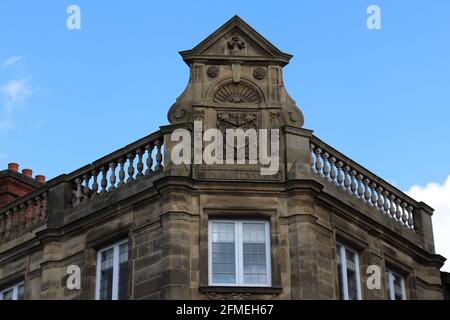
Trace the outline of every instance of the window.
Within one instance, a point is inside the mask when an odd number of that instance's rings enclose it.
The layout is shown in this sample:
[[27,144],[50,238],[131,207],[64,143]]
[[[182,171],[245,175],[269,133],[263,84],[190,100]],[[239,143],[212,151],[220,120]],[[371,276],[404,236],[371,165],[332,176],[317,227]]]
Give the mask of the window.
[[405,285],[404,277],[403,277],[397,273],[387,269],[386,272],[386,283],[387,295],[388,299],[393,300],[405,300],[406,298]]
[[339,295],[341,300],[357,300],[361,299],[360,281],[359,266],[359,260],[357,252],[341,244],[337,244],[337,264],[338,268],[339,288]]
[[20,283],[15,285],[2,291],[0,291],[0,300],[23,300],[24,298],[24,283],[22,282]]
[[271,286],[270,245],[270,236],[269,223],[264,221],[230,220],[213,220],[209,222],[209,279],[210,285],[225,286]]
[[126,300],[128,297],[128,241],[123,241],[103,249],[98,252],[97,257],[96,299],[101,300]]

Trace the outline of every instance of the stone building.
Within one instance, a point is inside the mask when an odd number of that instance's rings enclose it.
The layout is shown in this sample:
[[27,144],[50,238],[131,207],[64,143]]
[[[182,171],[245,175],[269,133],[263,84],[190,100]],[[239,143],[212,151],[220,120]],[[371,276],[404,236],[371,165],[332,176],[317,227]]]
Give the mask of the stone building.
[[[424,203],[416,201],[303,128],[303,114],[284,88],[283,69],[292,56],[279,50],[236,15],[192,50],[180,52],[190,71],[189,84],[168,112],[169,125],[69,174],[64,174],[44,183],[42,176],[37,181],[19,174],[15,165],[0,173],[0,185],[19,186],[24,190],[5,197],[0,210],[0,299],[329,299],[442,299],[444,291],[440,271],[445,259],[435,252],[431,218],[434,210]],[[266,149],[253,143],[250,136],[243,145],[236,147],[233,140],[215,138],[216,154],[232,152],[231,161],[223,163],[194,159],[210,146],[205,133],[211,128],[252,130],[269,134],[277,142]],[[179,145],[179,132],[193,133],[189,148],[178,154],[194,162],[177,163],[173,156]],[[81,289],[68,287],[66,283],[75,283],[79,268]],[[280,157],[277,161],[268,162],[267,152]],[[260,150],[255,159],[249,150],[256,146]],[[275,167],[275,172],[262,174],[269,165]],[[368,285],[379,279],[378,289]],[[201,131],[195,130],[197,122],[201,124]]]

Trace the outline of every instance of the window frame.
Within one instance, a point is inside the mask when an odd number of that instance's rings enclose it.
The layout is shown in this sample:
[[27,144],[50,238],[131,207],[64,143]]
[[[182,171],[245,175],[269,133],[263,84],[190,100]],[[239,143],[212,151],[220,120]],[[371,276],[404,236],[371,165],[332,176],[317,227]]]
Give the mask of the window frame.
[[[111,300],[118,300],[119,288],[119,277],[120,265],[119,261],[120,255],[120,246],[123,244],[128,243],[128,251],[129,249],[129,239],[125,239],[120,241],[106,247],[102,247],[101,249],[97,251],[96,264],[96,280],[95,299],[100,301],[100,294],[101,272],[101,254],[108,250],[113,249],[113,268],[112,272],[113,276],[112,281],[112,295]],[[129,257],[127,261],[129,263]],[[129,272],[127,276],[129,277]]]
[[[226,287],[271,287],[272,285],[271,246],[270,231],[270,222],[263,219],[259,220],[251,219],[209,219],[208,224],[208,280],[209,286]],[[212,232],[212,223],[234,223],[235,231],[235,283],[213,283],[212,262],[212,245],[213,241]],[[243,268],[244,268],[243,257],[243,246],[242,225],[245,223],[253,223],[264,224],[265,230],[265,247],[266,261],[267,283],[246,283],[243,281],[244,277],[244,273]]]
[[[344,292],[343,291],[344,300],[349,300],[348,284],[347,267],[347,256],[346,251],[353,253],[355,257],[355,265],[356,265],[355,269],[357,283],[356,288],[357,286],[357,296],[356,300],[362,300],[361,280],[360,273],[360,269],[359,252],[356,250],[346,245],[341,242],[336,242],[336,251],[338,250],[338,246],[340,246],[340,252],[339,254],[341,258],[340,264],[341,264],[343,270],[342,275],[343,286]],[[338,290],[340,290],[339,277],[339,270],[337,270],[338,286]],[[336,267],[339,268],[339,263],[336,255]]]
[[395,289],[393,276],[396,276],[400,278],[401,282],[402,299],[400,300],[407,300],[406,291],[406,281],[405,276],[395,271],[388,267],[386,267],[385,270],[385,276],[387,276],[387,281],[388,287],[386,288],[386,292],[388,300],[392,300],[395,301]]
[[13,292],[12,301],[20,300],[18,298],[19,291],[19,287],[22,286],[23,286],[25,290],[24,283],[24,281],[21,281],[0,291],[0,301],[7,301],[3,299],[3,297],[4,293],[10,291],[12,288]]

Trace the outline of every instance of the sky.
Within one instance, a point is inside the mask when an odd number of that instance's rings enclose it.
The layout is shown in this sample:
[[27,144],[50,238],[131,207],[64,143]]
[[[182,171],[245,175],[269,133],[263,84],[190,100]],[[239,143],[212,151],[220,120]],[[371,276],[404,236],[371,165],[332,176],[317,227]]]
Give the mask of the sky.
[[[305,128],[314,130],[314,134],[365,167],[419,200],[425,200],[437,210],[433,218],[438,252],[450,257],[450,150],[450,18],[450,0],[408,0],[384,1],[380,0],[252,1],[233,0],[221,1],[95,1],[89,0],[51,1],[0,0],[0,170],[10,162],[16,162],[50,178],[72,171],[156,130],[167,123],[167,112],[188,81],[188,68],[177,51],[191,49],[236,13],[281,50],[295,56],[284,70],[285,86],[305,116]],[[66,25],[68,6],[75,4],[81,8],[81,30],[69,30]],[[366,24],[368,6],[375,4],[381,9],[381,29],[369,30]]]

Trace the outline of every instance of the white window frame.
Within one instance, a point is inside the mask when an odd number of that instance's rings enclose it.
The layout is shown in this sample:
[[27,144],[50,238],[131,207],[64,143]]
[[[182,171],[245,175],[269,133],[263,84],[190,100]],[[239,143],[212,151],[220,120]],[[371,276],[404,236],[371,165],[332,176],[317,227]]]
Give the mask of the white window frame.
[[[349,300],[348,284],[347,271],[347,266],[346,251],[353,253],[355,257],[355,266],[356,264],[355,270],[357,282],[357,300],[362,300],[361,293],[361,284],[360,273],[359,254],[357,251],[337,241],[336,250],[338,250],[337,246],[340,246],[340,253],[341,261],[340,261],[342,268],[342,272],[343,290],[344,300]],[[337,265],[338,269],[340,267]]]
[[13,299],[11,300],[18,300],[19,288],[20,286],[24,286],[24,282],[22,281],[1,291],[0,292],[0,301],[3,300],[3,294],[11,290],[12,288],[13,292]]
[[397,277],[401,280],[402,300],[406,300],[406,298],[405,277],[398,273],[388,268],[386,268],[386,273],[388,286],[387,291],[389,301],[390,300],[396,300],[395,297],[395,292],[394,281],[393,276]]
[[[211,219],[208,223],[208,269],[209,285],[212,286],[235,287],[270,287],[272,283],[271,256],[270,226],[269,221],[261,220],[230,219],[229,219]],[[235,265],[236,283],[214,283],[212,280],[212,226],[213,223],[234,223],[235,227]],[[242,227],[243,223],[255,223],[264,224],[265,228],[266,246],[265,250],[266,258],[267,282],[255,284],[253,283],[246,283],[243,281],[244,277],[243,266],[243,250]]]
[[126,239],[109,246],[103,248],[97,252],[96,278],[96,300],[100,300],[100,292],[101,270],[101,254],[108,250],[113,249],[113,269],[112,290],[112,300],[118,300],[119,272],[120,268],[119,267],[119,257],[120,253],[119,249],[121,244],[129,243],[129,239]]

